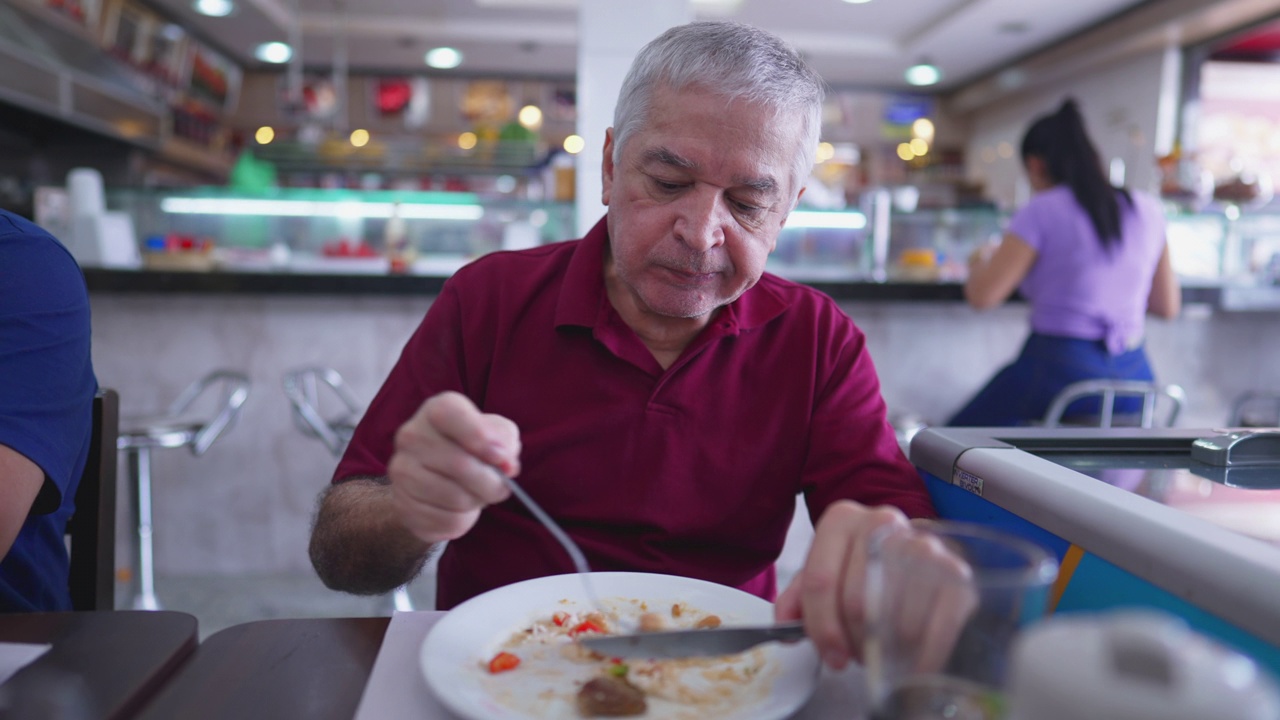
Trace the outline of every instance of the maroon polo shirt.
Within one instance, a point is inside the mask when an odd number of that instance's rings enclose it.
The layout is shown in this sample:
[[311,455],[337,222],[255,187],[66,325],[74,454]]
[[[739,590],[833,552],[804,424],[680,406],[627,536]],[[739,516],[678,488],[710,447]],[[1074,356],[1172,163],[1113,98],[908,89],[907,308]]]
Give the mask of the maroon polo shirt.
[[[333,478],[385,475],[396,429],[432,394],[451,389],[469,396],[482,411],[510,417],[522,431],[521,484],[580,544],[592,569],[668,573],[715,581],[773,600],[777,590],[773,564],[782,549],[797,493],[803,492],[814,519],[837,498],[898,506],[910,516],[934,515],[924,485],[895,442],[863,334],[827,295],[768,274],[718,315],[665,371],[608,301],[602,276],[608,236],[603,220],[581,240],[483,256],[448,279],[360,423]],[[448,544],[439,564],[437,609],[448,609],[477,594],[521,580],[572,571],[572,562],[554,539],[514,498],[484,510],[472,531]]]

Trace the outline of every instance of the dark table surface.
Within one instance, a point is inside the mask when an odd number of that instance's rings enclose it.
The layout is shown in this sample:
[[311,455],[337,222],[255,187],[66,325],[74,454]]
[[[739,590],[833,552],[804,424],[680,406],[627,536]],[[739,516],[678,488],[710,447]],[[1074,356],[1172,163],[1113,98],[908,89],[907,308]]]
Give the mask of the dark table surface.
[[263,620],[230,627],[207,638],[180,671],[167,683],[137,717],[145,720],[200,719],[271,720],[349,720],[354,716],[380,648],[389,621],[387,617],[345,618]]
[[197,618],[184,613],[166,611],[154,612],[113,611],[105,612],[31,613],[0,615],[0,642],[50,644],[51,648],[0,686],[0,718],[65,718],[77,720],[114,720],[133,717],[191,656],[198,644]]

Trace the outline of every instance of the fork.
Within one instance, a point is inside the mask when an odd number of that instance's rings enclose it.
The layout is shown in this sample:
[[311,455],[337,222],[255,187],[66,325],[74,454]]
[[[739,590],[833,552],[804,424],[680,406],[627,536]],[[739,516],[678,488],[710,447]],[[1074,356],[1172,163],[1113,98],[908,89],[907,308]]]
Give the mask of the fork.
[[606,614],[603,605],[595,591],[590,575],[590,569],[584,555],[579,547],[564,531],[533,499],[514,479],[494,467],[494,471],[503,480],[513,493],[564,548],[570,557],[581,581],[588,600],[594,609],[602,615]]

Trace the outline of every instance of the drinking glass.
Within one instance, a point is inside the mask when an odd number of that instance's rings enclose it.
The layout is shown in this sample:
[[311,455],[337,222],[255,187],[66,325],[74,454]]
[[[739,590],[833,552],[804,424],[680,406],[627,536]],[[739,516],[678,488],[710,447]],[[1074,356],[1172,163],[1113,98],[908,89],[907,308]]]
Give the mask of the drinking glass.
[[1020,629],[1044,615],[1050,587],[1057,575],[1057,562],[1045,549],[1025,539],[983,526],[947,521],[927,521],[908,527],[885,528],[872,536],[869,548],[865,602],[867,625],[864,659],[872,716],[878,720],[997,720],[1004,715],[1002,690],[1013,638]]

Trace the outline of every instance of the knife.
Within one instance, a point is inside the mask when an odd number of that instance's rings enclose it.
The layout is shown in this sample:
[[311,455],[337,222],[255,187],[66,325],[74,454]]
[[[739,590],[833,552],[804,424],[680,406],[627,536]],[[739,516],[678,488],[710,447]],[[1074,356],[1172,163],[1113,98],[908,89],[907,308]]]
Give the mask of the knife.
[[639,633],[631,635],[608,635],[585,637],[579,636],[578,641],[588,649],[607,657],[661,659],[722,656],[741,653],[761,643],[773,641],[793,642],[805,638],[802,622],[797,621],[763,626],[742,626]]

